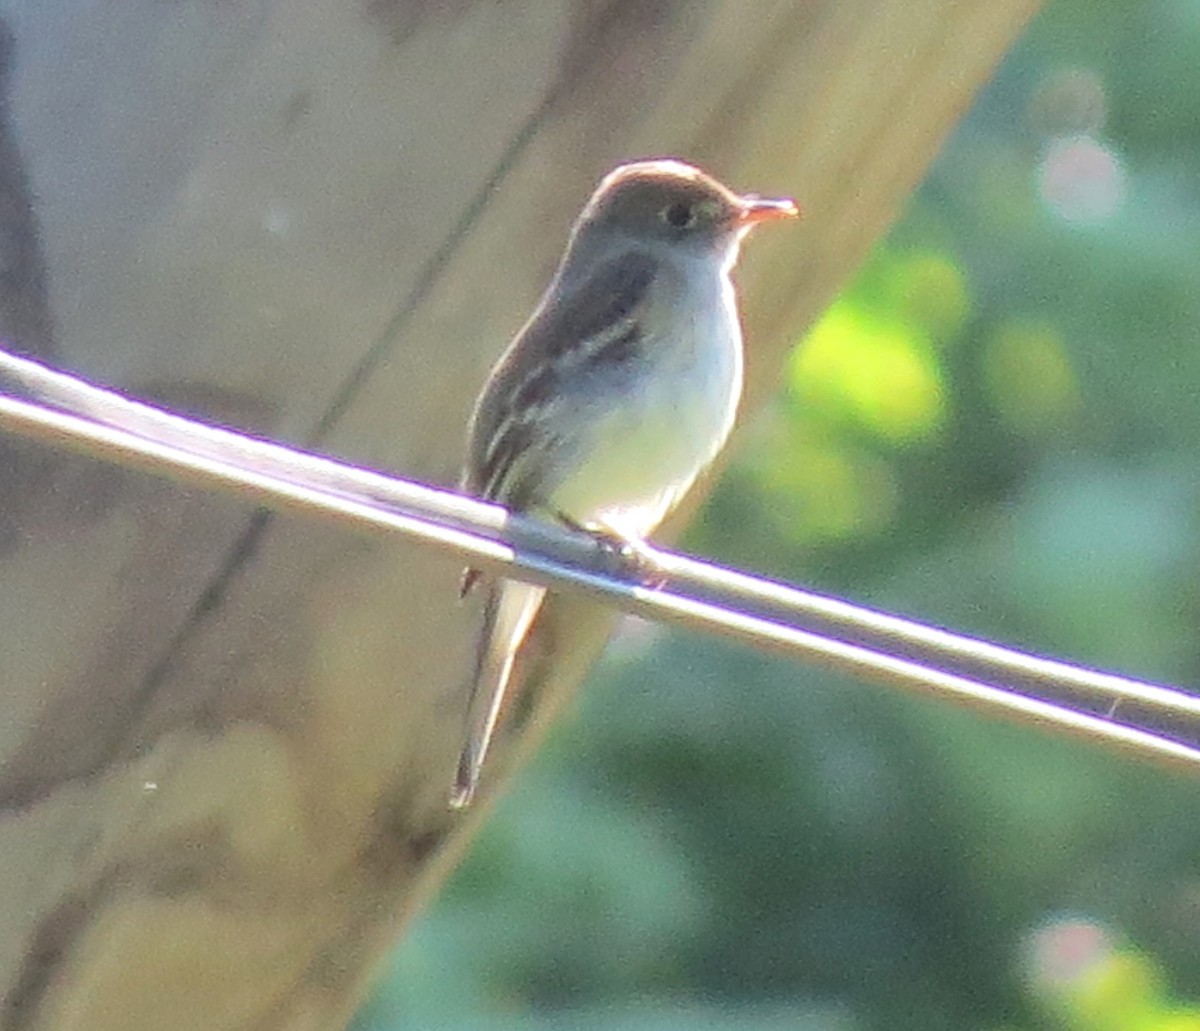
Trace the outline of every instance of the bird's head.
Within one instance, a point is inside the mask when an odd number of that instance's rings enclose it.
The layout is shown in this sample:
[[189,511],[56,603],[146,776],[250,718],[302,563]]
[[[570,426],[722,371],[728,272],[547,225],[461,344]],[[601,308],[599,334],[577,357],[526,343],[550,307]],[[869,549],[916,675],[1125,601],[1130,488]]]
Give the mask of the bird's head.
[[579,219],[575,234],[624,236],[639,242],[660,241],[698,252],[736,253],[736,246],[749,230],[761,223],[796,217],[800,211],[791,199],[769,199],[750,194],[739,195],[702,170],[671,158],[633,162],[619,166],[602,179]]

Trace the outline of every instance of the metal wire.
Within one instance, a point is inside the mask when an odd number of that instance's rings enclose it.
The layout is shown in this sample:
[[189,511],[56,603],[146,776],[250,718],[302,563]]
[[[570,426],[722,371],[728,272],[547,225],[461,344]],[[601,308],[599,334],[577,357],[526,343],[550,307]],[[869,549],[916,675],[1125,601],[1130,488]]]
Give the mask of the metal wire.
[[966,706],[1103,743],[1134,756],[1200,772],[1200,699],[1182,691],[1045,659],[649,547],[638,561],[642,576],[652,567],[653,587],[629,575],[630,570],[587,536],[511,514],[497,506],[358,468],[180,417],[0,350],[0,385],[33,400],[0,395],[0,425],[12,432],[126,466],[233,493],[273,509],[308,513],[369,531],[398,533],[452,553],[471,565],[556,588],[582,590],[640,616],[706,630],[911,691],[944,697]]

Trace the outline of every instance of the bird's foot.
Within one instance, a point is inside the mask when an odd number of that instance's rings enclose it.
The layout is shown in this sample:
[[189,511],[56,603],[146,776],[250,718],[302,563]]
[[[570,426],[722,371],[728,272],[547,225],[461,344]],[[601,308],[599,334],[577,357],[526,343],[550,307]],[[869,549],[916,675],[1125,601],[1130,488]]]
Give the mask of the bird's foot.
[[640,538],[630,536],[608,525],[591,523],[585,525],[560,513],[559,518],[568,528],[588,535],[594,540],[611,574],[622,579],[635,580],[640,586],[656,589],[661,587],[667,582],[667,576],[649,544]]

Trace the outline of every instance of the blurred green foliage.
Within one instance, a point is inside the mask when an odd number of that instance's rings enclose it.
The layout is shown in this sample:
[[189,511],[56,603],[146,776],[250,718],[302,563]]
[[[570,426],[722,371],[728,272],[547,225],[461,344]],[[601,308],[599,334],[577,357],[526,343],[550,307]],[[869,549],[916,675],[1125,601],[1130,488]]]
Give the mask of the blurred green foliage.
[[[633,624],[614,644],[571,726],[564,727],[500,809],[457,878],[396,953],[391,974],[356,1023],[358,1031],[453,1028],[675,1031],[796,1029],[1174,1031],[1200,1028],[1200,1008],[1178,1000],[1200,995],[1200,809],[1194,784],[1097,752],[715,642]],[[1052,0],[953,138],[895,230],[795,354],[782,392],[686,542],[691,550],[881,607],[1073,660],[1176,683],[1198,683],[1200,394],[1200,10],[1198,0]]]

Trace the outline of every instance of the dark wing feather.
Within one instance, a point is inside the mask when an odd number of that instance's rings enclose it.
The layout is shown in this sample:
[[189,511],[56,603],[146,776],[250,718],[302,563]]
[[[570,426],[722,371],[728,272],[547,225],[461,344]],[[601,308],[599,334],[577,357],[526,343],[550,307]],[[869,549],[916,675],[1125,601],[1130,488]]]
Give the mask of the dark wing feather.
[[[516,511],[527,507],[536,486],[529,478],[515,481],[512,475],[529,444],[546,431],[541,421],[549,403],[561,393],[563,377],[580,375],[582,363],[599,360],[620,362],[633,357],[641,340],[636,314],[659,268],[652,256],[633,250],[603,263],[571,288],[559,289],[566,277],[560,272],[529,321],[508,347],[490,376],[473,413],[461,486],[465,492],[487,500],[500,501]],[[467,568],[460,583],[460,597],[468,594],[481,577],[479,570]]]
[[641,340],[635,315],[656,275],[658,264],[653,256],[640,251],[628,251],[600,264],[585,278],[575,280],[569,288],[557,288],[566,277],[559,275],[529,322],[509,346],[490,377],[473,416],[463,486],[466,491],[489,500],[499,500],[516,509],[524,507],[530,485],[510,481],[510,475],[531,441],[545,429],[539,424],[547,406],[562,393],[563,378],[578,376],[584,364],[594,361],[617,362],[633,357]]

